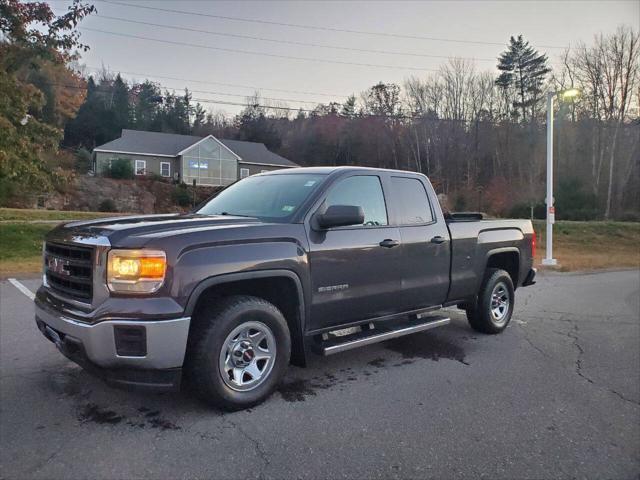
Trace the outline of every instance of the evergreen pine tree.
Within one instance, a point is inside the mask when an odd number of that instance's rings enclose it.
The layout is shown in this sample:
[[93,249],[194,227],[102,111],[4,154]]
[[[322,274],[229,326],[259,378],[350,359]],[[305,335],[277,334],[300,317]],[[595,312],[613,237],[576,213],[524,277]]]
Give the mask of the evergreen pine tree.
[[348,117],[353,117],[356,113],[356,98],[354,95],[350,95],[342,105],[341,115]]
[[65,125],[63,144],[70,147],[84,147],[91,150],[103,140],[99,123],[105,112],[104,104],[100,98],[98,87],[95,82],[93,77],[89,77],[87,84],[87,94],[84,102],[79,109],[77,115]]
[[135,120],[135,125],[136,129],[141,130],[159,131],[160,122],[159,115],[159,105],[162,104],[163,100],[160,90],[156,84],[147,80],[136,87],[137,92],[134,110]]
[[495,84],[504,89],[514,89],[517,100],[513,100],[513,106],[521,115],[523,121],[527,122],[527,117],[533,119],[536,114],[536,108],[541,97],[542,89],[546,76],[551,70],[547,64],[548,60],[546,54],[541,54],[531,46],[520,34],[517,39],[512,36],[507,49],[500,55],[497,67],[502,73],[497,77]]
[[191,127],[191,117],[194,112],[194,108],[191,104],[192,95],[186,87],[185,89],[185,94],[180,99],[182,102],[179,119],[180,125],[180,133],[186,134],[190,133]]
[[202,133],[206,118],[206,112],[200,103],[196,103],[193,114],[194,118],[192,128],[192,133],[196,135],[200,135]]
[[127,85],[118,73],[113,85],[113,101],[112,108],[114,113],[115,127],[119,136],[121,130],[129,127],[131,120],[131,108],[129,102],[129,91]]

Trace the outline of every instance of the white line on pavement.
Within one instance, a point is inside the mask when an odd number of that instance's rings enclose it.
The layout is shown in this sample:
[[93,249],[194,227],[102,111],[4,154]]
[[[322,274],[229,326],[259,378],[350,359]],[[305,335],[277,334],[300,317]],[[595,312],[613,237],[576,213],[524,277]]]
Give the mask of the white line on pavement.
[[13,285],[21,292],[25,295],[31,300],[34,300],[35,296],[35,294],[33,293],[25,286],[20,282],[14,278],[9,278],[8,281]]

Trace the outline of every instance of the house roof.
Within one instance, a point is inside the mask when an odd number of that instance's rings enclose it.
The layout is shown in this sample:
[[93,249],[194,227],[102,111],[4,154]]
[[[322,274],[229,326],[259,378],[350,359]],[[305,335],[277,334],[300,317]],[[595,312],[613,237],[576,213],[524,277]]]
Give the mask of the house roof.
[[[96,147],[94,151],[105,152],[140,154],[167,156],[177,156],[183,151],[206,137],[134,130],[122,129],[122,137]],[[222,139],[218,140],[240,158],[240,163],[247,163],[291,167],[299,166],[289,160],[270,151],[261,143]]]
[[262,143],[223,139],[219,140],[232,151],[241,157],[240,163],[246,163],[293,167],[299,167],[295,163],[283,157],[272,152]]
[[177,156],[183,150],[201,140],[204,137],[154,132],[142,131],[123,129],[121,137],[96,147],[97,152],[98,151],[136,153],[144,154]]

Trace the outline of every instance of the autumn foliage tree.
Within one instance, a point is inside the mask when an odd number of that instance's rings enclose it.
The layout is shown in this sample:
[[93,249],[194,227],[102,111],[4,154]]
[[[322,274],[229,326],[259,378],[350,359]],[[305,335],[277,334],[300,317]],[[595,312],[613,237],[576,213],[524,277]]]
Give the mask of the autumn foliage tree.
[[75,57],[73,52],[89,48],[80,43],[76,25],[87,15],[94,11],[94,7],[75,0],[64,15],[55,16],[47,4],[42,2],[31,2],[23,3],[17,0],[0,0],[0,99],[0,198],[13,190],[45,189],[51,186],[55,174],[43,159],[43,152],[56,150],[59,142],[64,124],[74,116],[83,99],[84,82],[81,77],[70,70],[67,66]]

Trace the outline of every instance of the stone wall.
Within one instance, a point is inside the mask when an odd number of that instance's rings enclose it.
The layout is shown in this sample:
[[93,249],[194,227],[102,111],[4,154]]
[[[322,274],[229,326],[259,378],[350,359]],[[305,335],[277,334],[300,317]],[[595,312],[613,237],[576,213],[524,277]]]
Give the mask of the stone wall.
[[[177,212],[188,210],[188,207],[180,207],[174,203],[174,192],[178,187],[171,183],[147,179],[125,180],[117,180],[104,177],[78,176],[65,188],[66,192],[54,192],[39,194],[31,194],[16,198],[9,206],[24,208],[40,208],[56,210],[99,211],[102,203],[107,199],[111,199],[118,212],[142,213],[147,214]],[[202,202],[220,188],[196,187],[196,203]],[[187,187],[190,196],[192,196],[192,187]]]

